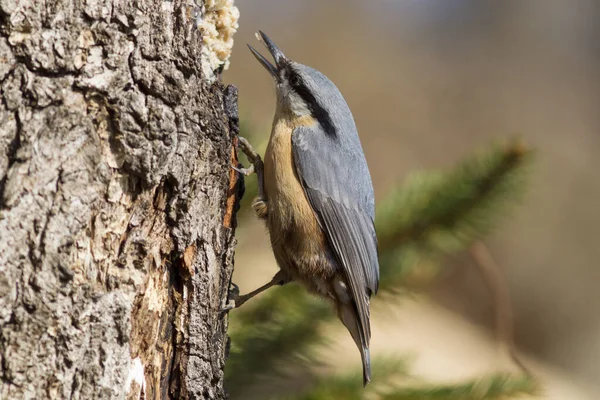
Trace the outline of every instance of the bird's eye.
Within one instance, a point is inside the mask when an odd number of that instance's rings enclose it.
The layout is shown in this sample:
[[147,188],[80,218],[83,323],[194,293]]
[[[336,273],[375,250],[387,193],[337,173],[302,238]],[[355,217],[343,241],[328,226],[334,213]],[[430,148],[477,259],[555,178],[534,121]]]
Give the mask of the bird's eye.
[[298,76],[296,75],[292,75],[289,80],[290,84],[292,87],[296,87],[299,86],[300,82],[300,80]]

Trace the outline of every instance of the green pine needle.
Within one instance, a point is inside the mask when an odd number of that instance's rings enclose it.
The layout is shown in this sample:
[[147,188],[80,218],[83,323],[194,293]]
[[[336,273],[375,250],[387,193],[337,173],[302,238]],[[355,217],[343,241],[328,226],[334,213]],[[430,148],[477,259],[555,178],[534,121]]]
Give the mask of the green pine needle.
[[230,332],[232,346],[225,372],[228,387],[233,399],[237,390],[242,390],[263,377],[277,375],[281,370],[279,366],[288,362],[294,364],[316,362],[311,352],[316,345],[323,343],[324,339],[319,330],[321,321],[328,319],[332,313],[328,304],[307,294],[304,288],[291,284],[280,288],[272,289],[260,297],[252,300],[241,308],[230,313]]
[[314,386],[307,392],[302,394],[286,397],[287,400],[359,400],[365,398],[365,392],[371,392],[376,388],[391,381],[394,377],[407,375],[407,368],[406,363],[402,360],[394,358],[375,358],[372,363],[373,369],[372,382],[367,388],[363,388],[362,370],[358,369],[350,373],[339,375],[328,375],[319,378]]
[[427,172],[412,175],[402,187],[391,194],[380,204],[376,220],[381,259],[381,288],[385,290],[397,287],[404,273],[422,260],[434,261],[444,254],[454,253],[463,250],[475,241],[491,231],[521,197],[526,187],[525,183],[531,152],[518,143],[502,146],[495,146],[490,151],[473,156],[448,172]]
[[494,376],[458,385],[434,386],[422,388],[414,388],[398,389],[385,394],[380,397],[380,400],[435,400],[439,399],[450,400],[494,400],[515,399],[527,395],[536,395],[540,389],[530,377],[512,377],[505,375]]

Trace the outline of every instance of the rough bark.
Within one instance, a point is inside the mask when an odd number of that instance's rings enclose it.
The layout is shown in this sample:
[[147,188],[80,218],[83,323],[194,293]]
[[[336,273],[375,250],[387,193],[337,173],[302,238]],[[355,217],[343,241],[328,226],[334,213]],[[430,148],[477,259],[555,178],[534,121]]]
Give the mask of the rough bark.
[[237,176],[228,166],[236,158],[232,145],[237,133],[236,91],[208,81],[201,70],[202,37],[197,21],[203,11],[191,1],[124,0],[0,0],[0,399],[189,398],[223,399],[223,370],[227,347],[226,318],[217,311],[226,301],[233,256]]

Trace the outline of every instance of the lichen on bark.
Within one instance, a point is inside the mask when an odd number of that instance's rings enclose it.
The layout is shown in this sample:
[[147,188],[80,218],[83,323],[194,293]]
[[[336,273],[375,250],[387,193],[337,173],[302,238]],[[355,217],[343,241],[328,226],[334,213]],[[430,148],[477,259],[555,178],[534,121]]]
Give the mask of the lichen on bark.
[[236,196],[237,174],[231,174],[232,145],[236,135],[236,91],[205,80],[201,60],[202,37],[194,18],[197,7],[193,2],[145,0],[126,2],[118,0],[55,1],[20,0],[0,2],[0,398],[211,398],[224,398],[223,371],[226,345],[226,321],[218,310],[225,301],[232,268],[235,220],[232,216]]

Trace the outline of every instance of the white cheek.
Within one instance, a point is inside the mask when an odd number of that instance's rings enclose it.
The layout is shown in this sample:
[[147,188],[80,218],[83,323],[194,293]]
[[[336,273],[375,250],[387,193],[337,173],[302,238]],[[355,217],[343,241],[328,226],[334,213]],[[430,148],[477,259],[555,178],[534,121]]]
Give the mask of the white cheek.
[[302,116],[309,115],[310,111],[305,103],[301,97],[294,93],[290,93],[288,97],[289,105],[291,111],[297,116]]
[[297,94],[291,90],[289,86],[284,84],[279,84],[277,87],[277,92],[278,104],[282,109],[292,113],[297,116],[303,116],[310,115],[310,111],[307,106],[303,99]]

